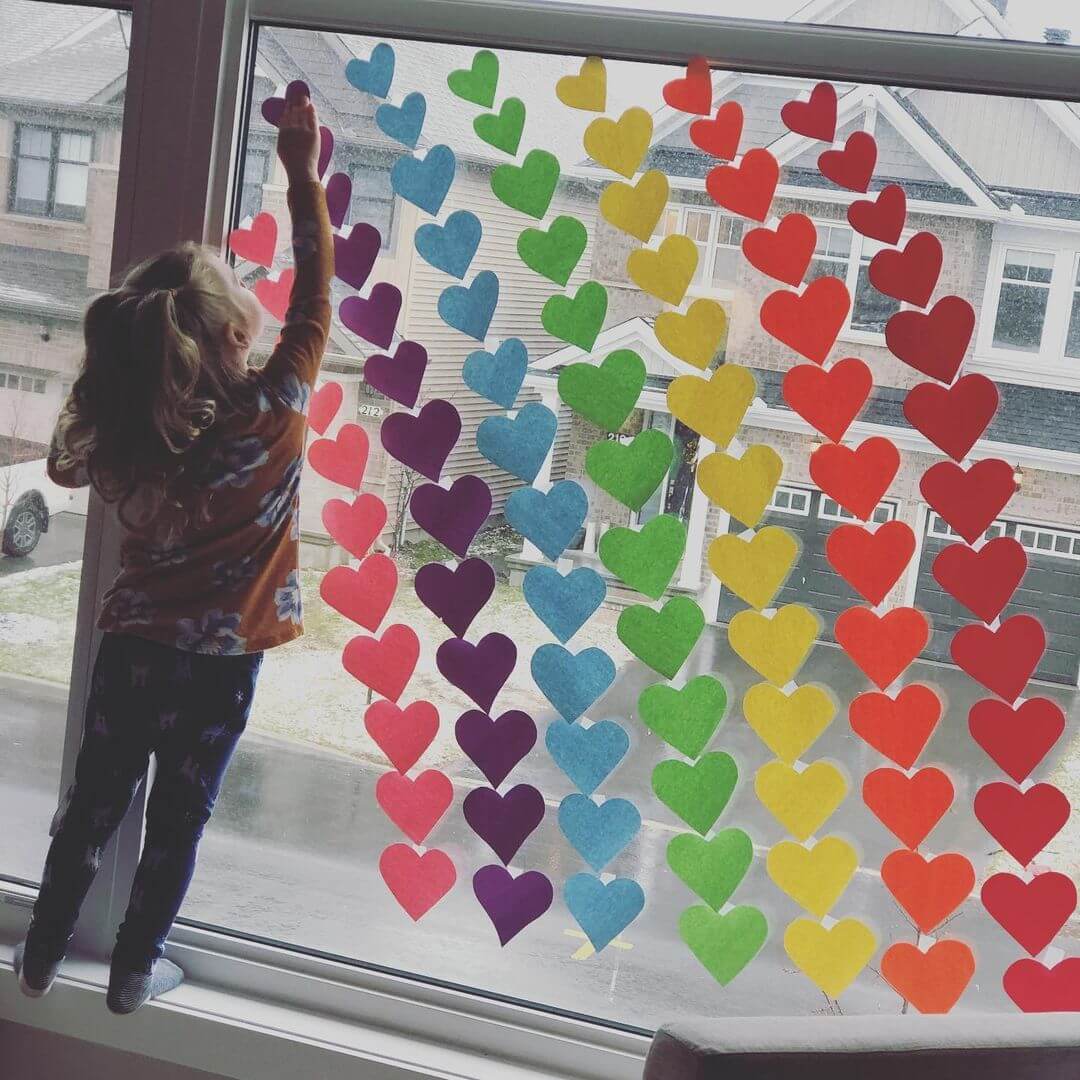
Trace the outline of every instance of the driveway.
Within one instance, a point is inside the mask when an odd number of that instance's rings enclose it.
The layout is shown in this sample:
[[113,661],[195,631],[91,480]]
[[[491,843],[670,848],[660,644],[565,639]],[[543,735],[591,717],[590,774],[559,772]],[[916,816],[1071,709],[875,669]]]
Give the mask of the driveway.
[[85,515],[64,511],[51,517],[49,528],[30,555],[22,558],[16,558],[0,555],[0,577],[20,573],[33,568],[64,564],[82,560],[86,519]]

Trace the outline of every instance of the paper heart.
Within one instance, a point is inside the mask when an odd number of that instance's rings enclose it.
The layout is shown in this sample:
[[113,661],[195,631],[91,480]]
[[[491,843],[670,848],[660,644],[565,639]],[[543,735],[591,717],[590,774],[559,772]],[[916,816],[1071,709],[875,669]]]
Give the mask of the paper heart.
[[836,810],[849,791],[847,780],[837,767],[830,762],[818,760],[799,773],[792,766],[780,761],[771,761],[760,767],[755,776],[755,793],[762,804],[785,829],[800,842],[812,837]]
[[900,456],[895,446],[887,437],[875,436],[865,440],[855,449],[830,442],[817,448],[810,457],[810,475],[815,484],[826,494],[862,520],[869,520],[895,478],[900,466]]
[[369,356],[364,365],[364,380],[379,392],[409,408],[414,407],[418,398],[428,359],[426,349],[418,343],[410,340],[400,342],[392,357],[377,353]]
[[712,106],[712,82],[709,64],[706,58],[698,56],[688,60],[686,76],[672,80],[664,84],[662,91],[664,101],[673,108],[682,112],[708,114]]
[[322,521],[331,537],[357,559],[362,559],[383,530],[387,516],[386,506],[376,495],[362,494],[350,503],[337,499],[330,499],[324,505],[322,512]]
[[767,221],[779,178],[779,164],[770,151],[759,147],[748,151],[737,165],[719,165],[710,170],[705,181],[706,190],[715,203],[735,214],[761,222]]
[[389,772],[380,777],[375,788],[376,801],[393,823],[415,843],[422,844],[450,806],[453,798],[453,788],[448,776],[435,770],[426,770],[413,779],[396,772]]
[[995,631],[979,624],[970,624],[961,628],[954,636],[951,643],[952,660],[972,678],[1010,703],[1017,699],[1036,670],[1046,648],[1046,635],[1041,623],[1032,616],[1023,614],[1005,619]]
[[858,867],[858,854],[852,845],[838,837],[830,836],[824,838],[809,848],[791,841],[780,841],[769,850],[766,860],[766,868],[769,876],[780,889],[804,909],[819,918],[824,918],[840,899],[850,883]]
[[385,102],[376,109],[374,118],[377,127],[390,138],[411,149],[416,149],[426,117],[426,97],[420,92],[409,92],[398,107]]
[[1076,911],[1078,898],[1076,886],[1067,875],[1056,872],[1039,873],[1030,882],[1009,873],[997,873],[986,880],[981,889],[981,900],[988,913],[1024,948],[1033,956],[1037,956],[1050,945]]
[[235,256],[269,268],[272,264],[276,250],[278,233],[277,223],[273,215],[267,212],[261,212],[255,216],[249,229],[237,228],[231,231],[228,238],[228,246]]
[[417,921],[447,894],[456,882],[456,871],[450,858],[440,850],[430,849],[421,854],[406,844],[394,844],[384,850],[379,861],[380,875],[399,904],[413,920]]
[[264,308],[279,322],[284,322],[288,311],[295,274],[294,270],[290,268],[282,271],[276,281],[272,280],[268,277],[256,281],[252,291]]
[[330,177],[325,186],[327,209],[332,228],[339,229],[343,225],[349,210],[352,198],[352,180],[348,173],[338,172]]
[[377,630],[392,603],[397,586],[398,578],[396,564],[385,554],[369,555],[356,569],[345,566],[333,566],[320,581],[320,595],[324,601],[347,618],[372,631]]
[[910,526],[900,521],[887,521],[871,532],[863,526],[848,524],[838,525],[826,539],[826,556],[833,569],[873,605],[881,604],[903,574],[915,550],[916,538]]
[[729,641],[733,650],[752,668],[766,679],[778,686],[784,686],[794,678],[813,645],[820,631],[820,621],[813,611],[799,604],[783,606],[771,619],[754,610],[740,611],[731,620],[729,626]]
[[525,157],[520,166],[505,164],[497,166],[492,172],[490,186],[495,197],[509,207],[534,218],[541,219],[546,215],[559,181],[560,167],[557,158],[547,150],[533,149]]
[[798,918],[788,926],[784,935],[784,948],[792,962],[828,997],[837,998],[852,984],[869,962],[877,948],[877,940],[873,932],[862,922],[853,918],[843,918],[828,929],[818,923],[805,918]]
[[536,787],[526,784],[518,784],[503,795],[487,787],[474,788],[463,799],[463,815],[470,828],[491,848],[504,864],[509,864],[524,843],[542,821],[546,808],[543,797]]
[[689,758],[696,759],[706,747],[723,719],[727,704],[727,697],[724,685],[712,676],[703,675],[690,679],[681,689],[659,683],[645,688],[638,697],[637,708],[642,723],[667,743]]
[[724,751],[713,751],[705,754],[692,765],[673,759],[660,762],[654,769],[652,775],[652,787],[656,796],[683,821],[704,836],[714,825],[727,805],[738,780],[738,768],[733,758]]
[[799,364],[788,371],[782,383],[782,392],[785,400],[792,409],[833,442],[840,441],[867,401],[873,386],[873,376],[866,364],[857,358],[844,358],[826,369],[813,364]]
[[440,295],[438,302],[438,314],[446,325],[482,342],[486,336],[497,306],[499,294],[499,278],[493,271],[480,271],[468,286],[448,286]]
[[1005,972],[1003,986],[1007,994],[1022,1011],[1030,1013],[1039,1012],[1080,1012],[1080,957],[1064,959],[1052,967],[1048,967],[1035,960],[1025,958],[1015,962]]
[[619,878],[604,884],[600,878],[586,873],[578,873],[569,878],[564,887],[564,900],[569,910],[584,932],[595,950],[599,952],[619,936],[644,908],[646,894],[637,882],[628,878]]
[[546,748],[557,765],[584,794],[591,795],[607,778],[623,759],[629,749],[630,741],[626,731],[614,720],[603,720],[588,726],[557,718],[549,724],[546,735]]
[[932,383],[920,383],[906,395],[903,406],[904,414],[910,424],[958,462],[962,462],[969,452],[985,431],[998,408],[999,396],[995,383],[981,374],[970,374],[962,377],[950,387],[942,387]]
[[710,841],[690,833],[683,833],[674,837],[667,845],[667,862],[673,872],[714,911],[719,911],[728,901],[744,878],[753,860],[753,844],[747,833],[737,827],[720,830]]
[[774,449],[766,445],[755,444],[745,449],[738,459],[723,451],[711,453],[697,464],[697,485],[708,499],[749,528],[753,528],[765,513],[783,471],[783,461]]
[[831,144],[835,138],[837,119],[837,93],[832,83],[822,82],[813,87],[808,101],[793,100],[787,103],[781,108],[781,119],[788,129],[798,134]]
[[[626,445],[616,441],[601,440],[591,446],[585,456],[585,471],[589,478],[599,487],[632,510],[640,510],[660,485],[671,468],[675,454],[674,445],[669,435],[655,427],[640,432]],[[551,434],[554,439],[554,427]]]
[[389,92],[395,69],[395,54],[393,49],[388,43],[377,43],[367,60],[357,58],[351,59],[346,66],[345,74],[348,82],[357,89],[384,99]]
[[347,238],[338,234],[333,235],[334,257],[334,275],[355,289],[361,289],[367,280],[381,249],[382,240],[378,229],[367,223],[358,223],[353,225]]
[[1018,783],[1023,783],[1049,752],[1063,734],[1066,723],[1065,714],[1059,705],[1047,698],[1032,698],[1015,707],[990,697],[974,703],[969,713],[969,730],[974,739],[1003,771]]
[[698,905],[685,910],[679,918],[679,933],[693,954],[719,984],[725,986],[734,979],[759,952],[768,936],[768,925],[764,915],[756,908],[746,905],[736,906],[724,914],[718,914],[706,907]]
[[[286,102],[301,93],[310,96],[310,90],[303,80],[295,80],[288,85],[284,97],[270,97],[262,103],[261,112],[264,119],[275,127],[279,124]],[[333,132],[323,124],[319,129],[320,140],[317,173],[320,178],[325,174],[333,153],[334,143]]]
[[581,285],[573,296],[553,295],[545,302],[541,312],[541,321],[545,330],[554,337],[569,344],[575,345],[587,352],[592,350],[605,318],[608,304],[608,294],[605,287],[594,281],[588,281]]
[[520,409],[514,417],[490,416],[481,421],[476,434],[476,449],[492,463],[527,483],[531,484],[539,473],[554,443],[558,422],[553,410],[538,402],[529,402]]
[[951,383],[962,363],[975,329],[975,312],[967,301],[955,296],[946,296],[936,302],[932,309],[926,313],[904,310],[892,315],[886,325],[886,343],[895,356],[909,366],[944,383]]
[[615,665],[608,655],[598,648],[588,648],[575,655],[561,645],[546,644],[539,647],[531,659],[531,673],[534,681],[541,692],[566,721],[575,721],[590,710],[609,688],[615,677]]
[[608,354],[598,366],[588,362],[580,362],[568,365],[558,373],[558,394],[567,406],[589,421],[609,432],[617,432],[629,416],[636,404],[645,383],[646,371],[644,362],[637,353],[629,349],[620,349]]
[[573,540],[581,528],[588,510],[588,499],[580,485],[573,481],[565,480],[557,483],[545,493],[529,486],[512,492],[505,505],[504,512],[507,521],[521,536],[535,545],[549,559],[556,560]]
[[885,767],[873,770],[864,777],[862,792],[865,804],[885,826],[909,848],[916,850],[936,826],[952,804],[954,793],[953,784],[943,771],[935,767],[924,768],[909,776],[897,769]]
[[440,144],[430,148],[423,157],[412,155],[399,157],[392,167],[390,176],[392,190],[401,198],[433,216],[438,214],[452,185],[456,171],[456,156],[448,145]]
[[436,399],[425,404],[416,416],[403,412],[393,413],[384,420],[380,429],[380,437],[384,448],[393,458],[431,480],[437,482],[447,459],[457,442],[461,432],[461,420],[457,409],[448,401]]
[[617,624],[617,636],[630,651],[652,669],[670,679],[675,677],[693,650],[704,628],[704,616],[698,603],[689,597],[672,597],[659,612],[645,605],[636,604],[626,607],[620,615]]
[[645,248],[635,250],[630,253],[627,260],[627,273],[640,290],[669,304],[678,306],[682,301],[698,267],[699,255],[697,245],[689,236],[676,234],[665,238],[656,251]]
[[655,317],[654,331],[659,342],[671,354],[691,365],[703,370],[709,367],[721,346],[727,330],[727,317],[722,306],[712,299],[699,298],[691,303],[685,313],[665,311]]
[[700,149],[719,159],[730,161],[736,159],[744,125],[744,110],[738,101],[728,101],[719,107],[714,118],[693,121],[689,126],[689,136],[692,143]]
[[482,114],[473,119],[473,127],[476,134],[483,142],[511,156],[517,153],[525,123],[526,107],[519,97],[510,97],[503,100],[498,113]]
[[499,61],[497,55],[489,50],[480,50],[474,54],[470,68],[453,70],[447,77],[448,87],[455,96],[484,108],[492,107],[499,76]]
[[480,710],[469,710],[459,717],[455,726],[455,736],[460,747],[476,765],[493,787],[498,787],[535,745],[537,734],[533,719],[520,710],[510,710],[493,719]]
[[644,243],[649,241],[659,222],[669,197],[669,183],[666,175],[658,170],[650,170],[642,175],[636,184],[617,182],[608,185],[601,194],[599,204],[601,216],[611,225]]
[[811,282],[801,295],[781,289],[769,295],[762,305],[760,313],[761,325],[771,336],[811,361],[820,364],[826,360],[846,322],[851,302],[846,284],[841,279],[833,277],[820,277]]
[[478,643],[473,644],[460,638],[451,638],[443,642],[436,651],[436,666],[447,681],[462,691],[483,710],[488,711],[516,665],[517,650],[513,641],[504,634],[494,632],[486,634]]
[[523,595],[531,610],[561,643],[566,644],[601,606],[606,596],[606,584],[602,576],[590,567],[579,566],[569,571],[565,576],[553,567],[538,565],[529,569],[522,582]]
[[692,375],[679,376],[668,384],[667,404],[674,417],[721,448],[725,448],[737,432],[757,392],[757,383],[750,369],[734,363],[725,363],[717,368],[708,379]]
[[943,248],[936,234],[921,232],[913,235],[901,251],[881,251],[871,259],[868,270],[869,279],[874,288],[888,296],[921,307],[928,305],[939,280],[943,263]]
[[975,970],[975,959],[971,948],[960,940],[937,941],[924,953],[916,945],[905,942],[895,943],[886,950],[881,959],[881,974],[897,993],[922,1014],[945,1014],[952,1010],[969,984]]
[[1019,586],[1028,566],[1027,555],[1020,543],[1013,537],[999,536],[975,550],[963,544],[952,544],[942,550],[935,559],[932,568],[934,578],[943,589],[986,623],[991,623],[999,617]]
[[851,227],[863,235],[889,245],[894,245],[900,240],[906,218],[906,193],[899,184],[890,184],[883,188],[875,199],[856,200],[849,206],[847,216]]
[[414,235],[414,245],[418,254],[430,265],[460,279],[464,277],[476,254],[482,235],[482,225],[478,217],[471,211],[459,210],[451,213],[443,224],[427,223],[418,227]]
[[358,489],[362,481],[368,458],[369,444],[366,432],[357,424],[347,423],[342,425],[335,437],[315,439],[309,446],[307,459],[312,468],[322,477],[352,490]]
[[564,287],[584,253],[588,243],[588,234],[584,225],[579,219],[566,215],[560,215],[554,219],[547,230],[527,228],[519,234],[516,246],[519,256],[524,264],[542,276]]
[[975,816],[991,836],[1023,867],[1027,867],[1047,846],[1067,823],[1071,812],[1069,800],[1065,794],[1050,784],[1039,783],[1023,791],[1006,782],[993,782],[980,788],[975,797],[974,808]]
[[851,607],[840,613],[834,622],[834,634],[838,642],[853,662],[879,689],[884,690],[894,682],[925,648],[930,636],[930,624],[923,613],[912,607],[897,607],[880,616],[868,607]]
[[593,56],[583,60],[578,75],[568,75],[560,77],[556,84],[556,95],[561,102],[569,107],[585,111],[603,112],[606,106],[606,69],[602,58]]
[[840,186],[853,191],[864,192],[868,190],[877,161],[877,145],[873,135],[860,130],[849,135],[842,150],[826,150],[818,157],[818,168],[822,175]]
[[967,470],[951,461],[938,462],[925,472],[920,483],[920,490],[926,500],[955,531],[972,544],[984,534],[1017,490],[1014,467],[1002,459],[985,459],[974,464]]
[[849,709],[849,719],[853,731],[869,745],[905,769],[911,769],[924,749],[941,718],[943,710],[942,702],[930,687],[915,682],[902,687],[895,697],[879,692],[867,692],[856,695],[852,700]]
[[559,825],[566,839],[592,869],[598,873],[634,839],[641,827],[641,816],[634,804],[623,798],[607,799],[598,805],[586,795],[575,793],[563,799],[559,807]]
[[411,628],[401,624],[393,624],[378,638],[361,635],[353,638],[346,645],[342,654],[342,664],[352,676],[377,693],[396,702],[412,676],[419,654],[419,640]]
[[586,153],[600,165],[628,178],[632,178],[638,170],[648,151],[653,131],[653,121],[649,112],[639,106],[625,110],[617,121],[602,116],[592,121],[585,130],[583,143]]
[[754,608],[761,609],[769,606],[790,572],[799,554],[799,544],[793,534],[777,526],[769,526],[759,531],[748,540],[734,534],[725,534],[714,538],[708,550],[708,563],[715,576],[737,596]]
[[343,399],[343,389],[340,383],[332,382],[326,382],[311,394],[308,412],[308,424],[310,428],[320,435],[324,434],[339,410]]
[[401,291],[395,286],[382,281],[373,286],[368,298],[349,296],[342,300],[338,310],[339,319],[351,332],[380,348],[386,348],[391,344],[402,304]]
[[550,880],[538,871],[528,871],[515,878],[503,866],[493,865],[480,868],[473,877],[474,893],[495,928],[500,944],[504,946],[526,927],[546,912],[553,901],[553,890]]
[[382,700],[371,703],[365,712],[364,721],[365,729],[397,770],[403,774],[412,768],[432,743],[439,728],[439,714],[435,706],[429,702],[421,700],[414,702],[402,709],[390,701]]
[[483,350],[472,351],[466,358],[462,371],[462,379],[473,392],[507,409],[512,409],[527,372],[528,358],[526,347],[520,339],[514,337],[503,340],[493,353]]
[[922,934],[931,935],[971,894],[975,886],[975,873],[970,860],[959,854],[944,854],[930,860],[915,851],[902,849],[889,854],[881,865],[881,879],[895,900],[916,925]]
[[664,514],[652,519],[638,531],[629,528],[615,527],[605,531],[599,542],[598,551],[601,562],[609,571],[630,587],[653,599],[661,599],[681,561],[686,544],[686,527],[680,520],[672,515]]
[[796,287],[800,286],[814,254],[817,241],[817,231],[812,221],[805,215],[798,213],[789,213],[781,219],[775,230],[763,227],[747,232],[742,241],[742,250],[749,263],[768,276]]
[[492,502],[490,489],[482,479],[473,475],[466,475],[455,480],[448,491],[437,484],[425,484],[415,489],[410,499],[409,509],[413,520],[431,536],[460,558],[466,558],[469,546],[490,515]]
[[758,683],[748,688],[743,699],[743,713],[746,721],[766,746],[784,763],[793,764],[812,746],[833,720],[837,710],[836,703],[825,689],[813,684],[804,685],[787,694],[769,683]]
[[414,589],[421,602],[447,626],[456,637],[463,637],[474,619],[490,598],[495,588],[495,572],[489,563],[476,557],[466,559],[453,568],[435,562],[420,566],[414,577]]

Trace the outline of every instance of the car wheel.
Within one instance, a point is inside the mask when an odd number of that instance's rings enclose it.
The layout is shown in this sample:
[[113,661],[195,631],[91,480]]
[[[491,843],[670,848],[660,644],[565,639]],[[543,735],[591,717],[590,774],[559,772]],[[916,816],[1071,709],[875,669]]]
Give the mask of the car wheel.
[[14,509],[3,535],[2,548],[4,554],[14,557],[25,557],[37,546],[42,532],[40,517],[30,505],[23,505]]

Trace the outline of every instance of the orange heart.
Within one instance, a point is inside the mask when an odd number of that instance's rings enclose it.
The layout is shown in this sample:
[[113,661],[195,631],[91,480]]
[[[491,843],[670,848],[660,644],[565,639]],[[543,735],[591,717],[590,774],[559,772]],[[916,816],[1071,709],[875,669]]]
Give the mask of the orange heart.
[[826,540],[826,556],[833,568],[872,604],[880,604],[899,579],[914,552],[916,541],[913,530],[906,523],[894,520],[882,524],[872,532],[860,525],[846,524],[836,527]]
[[870,437],[854,449],[832,443],[821,446],[811,453],[809,468],[811,478],[822,491],[862,520],[869,520],[899,470],[900,458],[895,446],[887,437]]
[[895,698],[880,692],[861,693],[852,700],[849,709],[849,720],[852,728],[864,741],[903,768],[910,769],[918,758],[938,723],[942,713],[942,703],[931,688],[921,684],[910,684],[903,687]]
[[880,617],[867,607],[855,607],[844,610],[836,619],[834,629],[835,638],[854,663],[882,690],[889,686],[921,652],[929,639],[930,627],[926,617],[917,609],[909,607],[895,608]]
[[970,860],[959,854],[942,854],[931,860],[914,851],[902,849],[890,854],[881,865],[881,878],[896,901],[911,918],[922,933],[929,934],[943,923],[971,893],[975,885],[975,874]]
[[797,287],[801,284],[814,253],[817,240],[817,231],[812,221],[804,214],[792,213],[784,216],[775,230],[763,227],[752,230],[745,235],[742,242],[742,250],[748,262],[763,273],[775,279]]
[[969,946],[957,940],[938,941],[924,953],[912,944],[904,942],[894,944],[882,956],[881,973],[893,988],[922,1014],[945,1014],[953,1008],[970,982],[975,970],[974,956]]
[[719,165],[712,169],[706,177],[706,190],[715,203],[736,214],[762,222],[766,221],[779,179],[779,166],[775,157],[767,149],[755,148],[745,153],[738,165]]
[[879,768],[868,773],[863,782],[863,801],[880,821],[909,848],[915,849],[923,842],[952,804],[955,790],[947,775],[936,767],[927,767],[910,776],[895,768]]
[[453,797],[452,783],[446,775],[436,770],[427,770],[414,779],[395,771],[386,773],[376,783],[376,801],[395,825],[417,844],[423,843],[450,805]]
[[843,358],[825,370],[811,363],[799,364],[789,370],[782,383],[782,392],[785,400],[790,407],[830,440],[839,442],[864,406],[873,386],[873,376],[867,365],[858,358]]
[[846,320],[851,304],[849,293],[845,282],[835,277],[821,277],[811,282],[801,294],[780,290],[769,295],[762,305],[760,312],[760,324],[771,336],[811,361],[820,364],[827,359]]
[[320,582],[320,597],[347,618],[372,631],[377,630],[388,610],[397,588],[398,576],[395,562],[384,554],[373,554],[364,559],[356,569],[344,565],[332,567]]

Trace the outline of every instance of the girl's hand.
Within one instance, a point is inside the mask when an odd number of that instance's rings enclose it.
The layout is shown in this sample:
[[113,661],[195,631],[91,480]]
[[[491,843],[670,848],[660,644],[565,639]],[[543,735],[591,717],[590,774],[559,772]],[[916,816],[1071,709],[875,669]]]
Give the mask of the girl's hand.
[[318,180],[318,161],[320,145],[320,133],[315,108],[307,94],[302,93],[288,99],[278,125],[277,153],[284,167],[290,183]]

